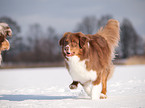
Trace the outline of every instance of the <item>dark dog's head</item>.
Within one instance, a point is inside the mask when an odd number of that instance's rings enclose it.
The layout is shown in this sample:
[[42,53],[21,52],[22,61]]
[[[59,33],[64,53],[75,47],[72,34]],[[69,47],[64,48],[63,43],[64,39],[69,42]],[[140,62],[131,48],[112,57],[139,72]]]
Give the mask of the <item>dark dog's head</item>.
[[9,41],[5,38],[8,36],[12,36],[12,31],[8,25],[9,24],[4,23],[0,23],[0,52],[5,50],[9,50],[10,46]]
[[62,46],[62,50],[63,54],[66,58],[76,55],[77,55],[77,56],[82,54],[82,52],[85,47],[87,43],[88,39],[84,34],[80,32],[76,33],[66,32],[59,42],[60,46]]

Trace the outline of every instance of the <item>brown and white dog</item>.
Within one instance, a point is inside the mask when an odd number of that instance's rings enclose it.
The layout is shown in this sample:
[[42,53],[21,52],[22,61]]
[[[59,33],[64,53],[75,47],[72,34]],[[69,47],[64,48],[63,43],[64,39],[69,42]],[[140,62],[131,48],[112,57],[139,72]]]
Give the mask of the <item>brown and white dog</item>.
[[10,46],[9,41],[5,38],[8,36],[12,36],[12,31],[8,25],[9,24],[4,23],[0,23],[0,65],[1,63],[2,58],[1,55],[1,51],[8,50],[9,50]]
[[73,80],[72,84],[70,85],[70,89],[75,89],[79,83],[82,85],[86,93],[93,99],[106,98],[107,86],[107,80],[112,76],[114,67],[112,60],[114,54],[114,50],[117,45],[120,38],[119,31],[120,29],[118,20],[110,19],[105,26],[105,27],[100,29],[96,34],[92,35],[88,34],[86,35],[80,32],[76,33],[66,32],[59,42],[60,46],[62,46],[62,52],[65,59],[66,67],[68,70]]

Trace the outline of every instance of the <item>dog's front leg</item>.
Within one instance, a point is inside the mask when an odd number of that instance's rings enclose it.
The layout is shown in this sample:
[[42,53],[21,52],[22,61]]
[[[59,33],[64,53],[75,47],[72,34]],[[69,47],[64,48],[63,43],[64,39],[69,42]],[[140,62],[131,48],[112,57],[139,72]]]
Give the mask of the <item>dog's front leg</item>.
[[102,88],[101,83],[99,83],[101,84],[93,85],[91,93],[91,96],[92,100],[96,100],[100,99],[101,91]]
[[88,96],[92,96],[91,95],[92,86],[90,82],[89,82],[82,84],[83,87],[85,92],[86,92]]
[[78,86],[79,82],[77,81],[73,81],[69,86],[70,89],[76,89]]

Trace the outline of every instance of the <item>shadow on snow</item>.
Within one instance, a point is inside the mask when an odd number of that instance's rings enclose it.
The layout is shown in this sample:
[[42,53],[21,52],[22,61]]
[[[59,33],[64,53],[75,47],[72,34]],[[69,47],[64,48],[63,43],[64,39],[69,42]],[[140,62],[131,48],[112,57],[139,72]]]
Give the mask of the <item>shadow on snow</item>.
[[14,101],[18,101],[31,100],[56,100],[69,99],[75,99],[78,97],[74,96],[49,96],[35,95],[0,95],[0,100],[5,100]]

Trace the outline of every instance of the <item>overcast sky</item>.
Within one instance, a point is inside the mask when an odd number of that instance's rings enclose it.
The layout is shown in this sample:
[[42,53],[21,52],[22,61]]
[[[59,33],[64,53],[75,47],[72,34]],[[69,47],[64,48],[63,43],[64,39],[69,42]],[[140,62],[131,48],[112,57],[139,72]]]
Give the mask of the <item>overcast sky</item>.
[[22,31],[23,35],[27,30],[28,32],[29,25],[36,23],[39,23],[42,27],[46,29],[49,25],[55,28],[57,32],[59,32],[63,33],[67,31],[73,31],[77,23],[78,23],[86,16],[95,16],[99,19],[102,15],[111,14],[113,17],[121,22],[123,18],[128,18],[132,23],[135,28],[139,34],[145,37],[145,0],[0,0],[0,17],[5,16],[7,16],[11,18],[15,21],[21,26]]

